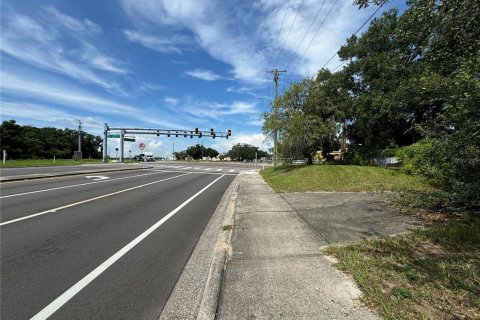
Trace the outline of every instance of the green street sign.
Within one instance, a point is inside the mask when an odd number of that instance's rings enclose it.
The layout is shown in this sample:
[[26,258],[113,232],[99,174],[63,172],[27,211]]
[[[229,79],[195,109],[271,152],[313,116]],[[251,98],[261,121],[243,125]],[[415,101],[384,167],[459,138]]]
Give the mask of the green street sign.
[[131,142],[135,142],[135,138],[129,138],[125,137],[124,140],[124,141]]
[[107,137],[110,138],[120,138],[120,134],[108,134]]

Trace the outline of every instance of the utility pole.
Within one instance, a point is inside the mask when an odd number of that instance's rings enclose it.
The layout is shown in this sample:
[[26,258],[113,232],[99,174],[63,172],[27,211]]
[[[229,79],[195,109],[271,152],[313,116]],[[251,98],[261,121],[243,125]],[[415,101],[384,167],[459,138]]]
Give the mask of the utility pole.
[[[277,99],[278,93],[278,82],[279,76],[281,73],[285,73],[288,71],[284,70],[280,70],[274,69],[275,70],[267,71],[267,73],[273,73],[274,75],[274,79],[273,77],[274,83],[274,111],[275,115],[277,115],[278,109]],[[274,138],[273,136],[274,144],[274,153],[273,158],[274,166],[278,165],[277,164],[277,147],[278,131],[276,127],[274,130]]]
[[81,152],[81,135],[82,125],[81,127],[82,123],[81,120],[78,120],[79,125],[78,126],[78,152]]

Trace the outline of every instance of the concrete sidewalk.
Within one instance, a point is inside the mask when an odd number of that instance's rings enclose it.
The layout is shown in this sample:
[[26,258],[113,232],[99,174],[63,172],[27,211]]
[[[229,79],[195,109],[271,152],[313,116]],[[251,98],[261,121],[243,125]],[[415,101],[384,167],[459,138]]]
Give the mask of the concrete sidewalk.
[[376,315],[367,309],[358,299],[360,292],[351,278],[336,269],[322,252],[321,247],[327,244],[295,211],[280,195],[275,193],[263,180],[257,172],[243,174],[239,179],[237,188],[233,236],[231,241],[232,251],[227,260],[217,308],[217,319],[379,319]]

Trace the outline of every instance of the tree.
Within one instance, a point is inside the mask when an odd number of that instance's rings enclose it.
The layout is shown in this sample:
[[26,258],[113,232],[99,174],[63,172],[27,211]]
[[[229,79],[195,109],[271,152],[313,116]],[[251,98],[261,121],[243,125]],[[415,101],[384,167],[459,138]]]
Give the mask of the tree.
[[[38,128],[31,126],[23,126],[17,125],[15,120],[9,120],[3,122],[0,126],[1,143],[2,147],[11,159],[40,159],[51,158],[55,155],[58,158],[71,158],[74,152],[78,148],[77,143],[78,131],[69,129],[45,128]],[[90,134],[83,132],[82,150],[85,157],[100,158],[99,146],[102,140],[99,136],[94,136]]]
[[235,160],[238,161],[249,160],[251,161],[255,159],[255,155],[258,149],[258,153],[257,156],[260,157],[269,157],[269,154],[266,152],[261,150],[257,147],[247,144],[237,143],[237,144],[233,146],[231,150],[228,151],[225,155],[225,156]]
[[199,144],[196,144],[198,145],[188,147],[186,151],[186,154],[195,160],[201,159],[203,151],[202,152],[203,146]]

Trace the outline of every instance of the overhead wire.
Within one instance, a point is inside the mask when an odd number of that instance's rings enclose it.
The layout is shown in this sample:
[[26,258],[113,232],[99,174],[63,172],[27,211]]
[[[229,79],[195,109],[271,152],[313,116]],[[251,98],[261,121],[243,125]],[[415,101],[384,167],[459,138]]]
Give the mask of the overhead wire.
[[[330,15],[335,5],[337,4],[338,0],[335,0],[321,23],[313,36],[310,40],[309,44],[308,44],[300,57],[306,56],[305,55],[308,50],[321,29],[329,15]],[[298,61],[294,66],[296,67],[298,65]],[[293,74],[293,72],[290,72],[290,74]]]
[[[379,6],[377,8],[369,17],[355,32],[352,36],[354,36],[370,21],[382,7],[385,2],[384,2]],[[334,57],[338,55],[338,49],[330,58],[322,67],[321,69],[325,68],[330,62]],[[335,70],[339,67],[337,67],[333,70]]]
[[301,9],[302,5],[303,7],[304,0],[302,0],[300,4],[299,8],[298,8],[293,21],[288,32],[283,44],[280,50],[278,52],[277,50],[277,55],[274,61],[275,61],[273,65],[274,66],[278,65],[277,64],[278,58],[280,54],[283,50],[284,49],[289,36],[297,18],[298,14]]
[[292,0],[289,0],[289,1],[285,10],[281,24],[275,41],[273,49],[268,61],[266,70],[268,70],[273,54],[276,50],[277,49],[277,45],[285,19],[287,13],[290,6],[290,4]]
[[270,96],[270,86],[268,82],[269,78],[267,73],[270,65],[270,63],[274,54],[277,49],[277,44],[280,37],[281,31],[282,30],[286,15],[290,6],[292,0],[289,0],[284,13],[280,27],[275,41],[273,49],[268,60],[267,66],[266,69],[266,77],[265,75],[267,86],[267,96]]
[[324,6],[326,2],[326,0],[324,0],[322,4],[318,10],[315,16],[304,35],[297,48],[293,54],[291,55],[289,60],[284,69],[288,71],[288,67],[292,61],[294,57],[300,48],[308,33],[315,22],[320,12]]

